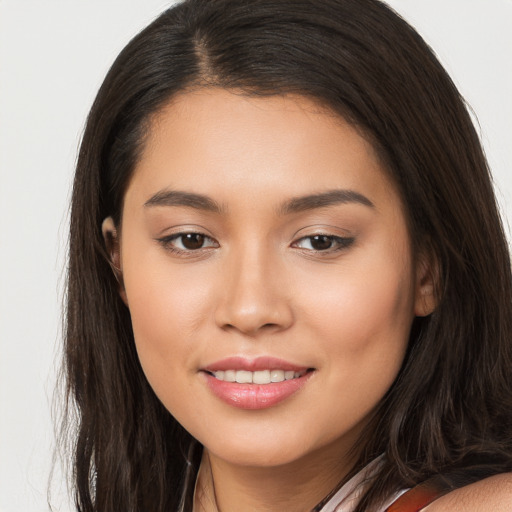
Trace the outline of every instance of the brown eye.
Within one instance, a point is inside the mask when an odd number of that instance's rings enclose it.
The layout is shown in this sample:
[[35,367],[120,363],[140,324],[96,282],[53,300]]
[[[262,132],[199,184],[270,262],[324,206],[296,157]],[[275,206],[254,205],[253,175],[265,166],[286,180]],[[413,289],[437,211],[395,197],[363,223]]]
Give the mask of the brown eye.
[[332,253],[346,249],[356,240],[352,237],[342,237],[331,235],[318,234],[304,237],[295,242],[292,246],[312,252],[321,252]]
[[185,249],[192,250],[196,250],[202,248],[204,244],[206,236],[198,233],[188,233],[181,236],[182,244]]
[[317,235],[310,238],[310,242],[312,249],[320,251],[327,250],[331,248],[333,244],[333,238],[325,235]]
[[219,247],[219,244],[213,239],[205,234],[193,232],[183,232],[164,237],[156,240],[167,250],[178,253],[187,253],[197,251],[204,249],[215,248]]

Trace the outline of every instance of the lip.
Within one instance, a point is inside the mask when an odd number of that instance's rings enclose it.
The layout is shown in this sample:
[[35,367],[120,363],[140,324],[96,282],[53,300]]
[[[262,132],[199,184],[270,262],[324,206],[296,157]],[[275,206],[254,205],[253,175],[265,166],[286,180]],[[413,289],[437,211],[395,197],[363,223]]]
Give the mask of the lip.
[[264,356],[253,359],[248,359],[241,357],[230,357],[215,362],[203,368],[203,370],[209,372],[231,370],[244,370],[254,372],[269,369],[280,369],[286,371],[290,371],[301,372],[306,370],[310,367],[297,365],[284,360],[268,356]]
[[[201,373],[204,375],[208,387],[213,394],[227,404],[240,409],[253,410],[266,409],[274,406],[290,397],[300,390],[308,381],[314,372],[308,371],[309,367],[301,366],[272,357],[261,357],[251,360],[239,357],[231,357],[213,363],[202,369]],[[292,370],[296,372],[306,372],[300,377],[275,383],[263,384],[244,384],[233,382],[228,382],[217,379],[211,373],[215,371],[236,370],[256,371],[270,369]]]

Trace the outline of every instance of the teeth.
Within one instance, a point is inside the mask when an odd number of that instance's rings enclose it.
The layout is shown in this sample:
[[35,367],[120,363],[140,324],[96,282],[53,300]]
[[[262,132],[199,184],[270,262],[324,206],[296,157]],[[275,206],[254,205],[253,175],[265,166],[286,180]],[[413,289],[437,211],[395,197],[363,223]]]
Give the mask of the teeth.
[[273,370],[262,370],[253,372],[244,370],[234,370],[216,371],[212,373],[217,379],[228,382],[263,384],[277,383],[296,378],[300,378],[305,372],[295,372],[292,370],[287,371],[276,369]]
[[285,374],[290,372],[285,372],[282,370],[272,370],[270,376],[271,382],[281,382],[285,380]]
[[255,371],[253,374],[252,378],[252,382],[255,384],[267,384],[271,382],[271,374],[270,370],[265,370],[261,371]]
[[228,370],[224,372],[224,380],[228,382],[235,382],[236,380],[236,372],[233,370]]
[[249,371],[242,370],[238,370],[237,372],[236,370],[236,382],[239,383],[252,383],[253,381],[253,373]]

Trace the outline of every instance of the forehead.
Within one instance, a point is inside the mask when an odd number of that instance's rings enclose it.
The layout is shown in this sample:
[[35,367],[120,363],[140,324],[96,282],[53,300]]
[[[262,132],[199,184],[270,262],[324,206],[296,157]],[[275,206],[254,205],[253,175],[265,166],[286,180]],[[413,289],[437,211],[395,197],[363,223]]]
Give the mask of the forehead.
[[342,188],[364,192],[375,204],[385,201],[400,202],[396,188],[388,176],[371,144],[353,127],[342,118],[307,97],[289,95],[264,97],[247,96],[234,91],[212,88],[185,92],[174,97],[151,121],[144,148],[128,190],[126,199],[142,203],[158,191],[170,188],[215,196],[220,202],[231,202],[239,197],[264,197],[268,201],[281,202],[285,196],[292,197]]

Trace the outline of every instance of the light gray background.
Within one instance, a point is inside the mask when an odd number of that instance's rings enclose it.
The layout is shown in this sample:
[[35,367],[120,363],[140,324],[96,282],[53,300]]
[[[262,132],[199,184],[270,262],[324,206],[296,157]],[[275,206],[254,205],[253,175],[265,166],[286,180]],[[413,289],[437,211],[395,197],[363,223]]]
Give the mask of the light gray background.
[[[0,456],[0,512],[42,512],[48,510],[46,498],[47,480],[52,457],[53,431],[50,407],[58,364],[61,339],[60,322],[67,229],[67,207],[75,158],[86,114],[107,69],[126,42],[171,2],[162,0],[0,0]],[[391,4],[411,22],[434,48],[478,116],[481,134],[496,181],[497,193],[506,218],[512,219],[512,0],[389,0]],[[55,481],[55,511],[70,512],[73,508],[65,501],[65,480],[58,472]]]

